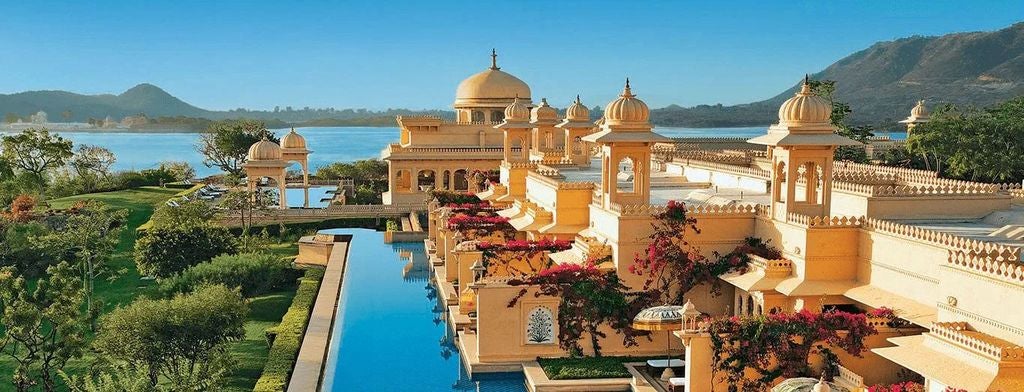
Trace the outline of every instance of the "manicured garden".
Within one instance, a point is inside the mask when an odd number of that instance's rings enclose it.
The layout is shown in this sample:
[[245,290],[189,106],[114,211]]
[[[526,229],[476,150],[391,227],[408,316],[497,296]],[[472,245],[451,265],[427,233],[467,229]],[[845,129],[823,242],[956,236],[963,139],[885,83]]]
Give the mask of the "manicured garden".
[[[91,295],[101,304],[96,319],[100,326],[95,332],[86,330],[82,335],[84,345],[79,345],[80,355],[73,356],[62,368],[70,377],[83,377],[109,364],[112,354],[118,363],[130,363],[140,354],[118,335],[104,336],[103,324],[115,322],[135,331],[146,328],[133,313],[144,315],[145,319],[152,319],[152,315],[145,312],[162,307],[182,309],[201,287],[242,287],[237,295],[243,306],[238,331],[222,335],[224,343],[221,349],[225,354],[228,371],[222,377],[218,390],[235,391],[251,391],[261,375],[271,350],[266,333],[278,325],[287,312],[301,314],[292,318],[287,334],[294,340],[300,340],[313,295],[320,282],[316,271],[302,281],[304,302],[293,304],[298,280],[302,273],[291,268],[286,258],[298,253],[293,234],[282,240],[268,235],[257,241],[240,241],[246,246],[259,246],[260,253],[217,257],[210,261],[192,260],[171,270],[172,275],[160,280],[144,279],[139,271],[137,240],[149,233],[135,230],[143,224],[151,225],[150,218],[165,201],[179,194],[182,190],[156,187],[141,187],[130,189],[52,199],[44,206],[36,207],[33,220],[27,220],[25,224],[73,215],[82,208],[91,208],[100,203],[112,212],[125,211],[116,233],[115,243],[104,265],[104,273],[96,279]],[[18,365],[11,356],[0,356],[0,391],[19,390],[9,379]],[[113,374],[116,386],[131,389],[130,376],[143,374],[112,365],[109,375]],[[64,378],[53,377],[53,388],[64,389]],[[103,339],[116,343],[117,348],[103,347]],[[130,305],[137,310],[125,313],[122,308]],[[192,317],[209,318],[198,310]],[[38,381],[22,382],[22,389]],[[15,222],[0,227],[17,227]],[[38,275],[53,280],[52,274]],[[183,248],[183,254],[195,254]],[[32,285],[35,278],[29,278],[28,284]],[[140,390],[152,390],[142,385]],[[224,286],[206,286],[219,283]],[[86,200],[100,202],[90,204]]]

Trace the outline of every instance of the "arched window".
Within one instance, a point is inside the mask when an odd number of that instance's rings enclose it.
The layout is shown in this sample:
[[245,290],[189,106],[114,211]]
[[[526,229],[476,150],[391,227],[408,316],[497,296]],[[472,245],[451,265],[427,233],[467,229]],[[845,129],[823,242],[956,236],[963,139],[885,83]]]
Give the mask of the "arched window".
[[426,191],[433,188],[436,183],[436,173],[432,170],[420,170],[417,176],[417,186],[419,191]]
[[554,342],[554,319],[552,311],[546,307],[540,306],[534,308],[528,313],[526,323],[526,329],[525,334],[527,343],[532,344],[550,344]]
[[618,162],[616,166],[617,173],[616,177],[617,183],[617,191],[620,193],[634,193],[636,190],[635,184],[636,170],[635,164],[631,158],[625,157]]
[[504,120],[504,111],[498,110],[496,110],[491,112],[491,122],[496,123],[500,122]]
[[451,186],[452,185],[450,179],[451,172],[448,170],[446,170],[442,172],[442,185],[441,189],[448,190],[452,189]]
[[471,121],[474,122],[484,122],[485,120],[485,115],[483,111],[475,110],[471,112]]
[[457,191],[469,191],[469,182],[467,178],[467,170],[463,169],[460,169],[453,172],[452,184],[453,188],[448,188]]

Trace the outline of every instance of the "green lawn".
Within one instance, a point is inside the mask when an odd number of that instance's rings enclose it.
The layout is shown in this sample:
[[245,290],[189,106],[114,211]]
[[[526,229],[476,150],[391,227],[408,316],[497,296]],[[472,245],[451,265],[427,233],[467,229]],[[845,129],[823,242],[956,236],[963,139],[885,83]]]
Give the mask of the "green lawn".
[[623,364],[629,362],[644,362],[649,359],[665,357],[639,357],[617,356],[601,357],[555,358],[537,358],[538,362],[549,378],[554,380],[609,378],[627,378],[631,376]]
[[[91,199],[102,201],[113,208],[129,210],[126,226],[114,255],[108,265],[111,271],[116,271],[115,278],[96,280],[96,296],[104,301],[104,313],[118,306],[129,303],[137,297],[151,293],[152,282],[142,280],[132,257],[137,228],[149,220],[156,207],[182,190],[156,187],[144,187],[127,190],[74,196],[48,201],[52,208],[65,208],[80,200]],[[267,328],[277,325],[290,304],[295,291],[289,290],[251,299],[251,314],[245,324],[246,339],[231,344],[230,351],[237,364],[235,372],[230,380],[230,391],[251,390],[262,371],[269,350],[262,332]],[[0,357],[0,391],[11,391],[10,376],[13,372],[14,362],[5,357]],[[88,352],[84,358],[70,362],[65,370],[72,374],[79,374],[87,369],[93,358],[93,354]],[[297,255],[297,243],[272,245],[271,252],[284,257]]]

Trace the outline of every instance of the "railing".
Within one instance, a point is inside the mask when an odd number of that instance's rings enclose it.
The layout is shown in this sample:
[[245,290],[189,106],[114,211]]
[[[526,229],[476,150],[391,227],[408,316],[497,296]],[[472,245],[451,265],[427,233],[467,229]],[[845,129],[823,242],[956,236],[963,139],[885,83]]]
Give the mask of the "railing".
[[1015,362],[1024,361],[1024,348],[978,332],[972,331],[969,325],[965,322],[934,322],[930,330],[931,334],[961,346],[970,350],[978,352],[987,357],[998,362],[1011,361]]
[[939,246],[956,250],[973,251],[980,255],[998,256],[1014,260],[1020,260],[1021,248],[1017,247],[1010,247],[1000,244],[971,239],[929,229],[873,218],[864,218],[861,226],[866,230],[878,232],[920,241]]
[[836,382],[849,388],[857,389],[865,386],[863,377],[844,367],[837,364],[838,370],[838,374],[835,375]]
[[770,178],[770,171],[744,166],[740,166],[700,160],[693,160],[685,159],[682,163],[688,166],[733,174],[752,177],[766,180]]
[[860,227],[866,218],[862,217],[836,216],[811,216],[793,212],[789,212],[786,216],[786,222],[808,227],[820,227],[841,228]]
[[792,263],[790,260],[782,259],[776,259],[770,260],[760,256],[749,254],[750,261],[749,262],[750,265],[765,272],[765,275],[771,277],[785,277],[790,275],[792,271]]
[[957,268],[993,278],[998,280],[1017,285],[1024,285],[1024,265],[1020,260],[1020,248],[1007,248],[999,251],[981,252],[957,250],[949,250],[948,263]]
[[[475,153],[500,154],[504,153],[504,147],[416,147],[404,147],[398,144],[391,144],[384,150],[392,154],[405,153],[433,153],[456,154]],[[517,153],[521,153],[521,148],[515,147],[511,150]]]

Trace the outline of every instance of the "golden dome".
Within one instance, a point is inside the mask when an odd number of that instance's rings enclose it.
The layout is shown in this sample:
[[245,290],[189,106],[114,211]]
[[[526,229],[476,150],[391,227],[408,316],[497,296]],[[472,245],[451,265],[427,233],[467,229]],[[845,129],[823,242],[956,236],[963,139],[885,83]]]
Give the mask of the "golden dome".
[[249,149],[247,157],[247,160],[252,161],[280,160],[282,156],[281,150],[279,145],[264,138],[264,139],[252,145]]
[[291,149],[306,149],[306,143],[304,137],[297,133],[293,127],[290,132],[281,138],[281,147]]
[[632,94],[630,84],[627,77],[624,89],[620,97],[606,106],[604,116],[606,120],[605,123],[612,125],[626,123],[646,123],[649,119],[649,108],[642,100],[638,99]]
[[522,103],[518,97],[515,97],[514,101],[504,109],[504,116],[506,121],[528,121],[530,117],[530,109],[526,105]]
[[832,106],[826,99],[814,94],[810,87],[809,81],[806,76],[799,92],[794,97],[789,99],[782,104],[778,112],[780,124],[828,124],[831,116]]
[[590,121],[590,116],[589,109],[581,103],[579,95],[577,95],[576,99],[566,110],[566,118],[573,121]]
[[556,109],[550,106],[546,100],[546,98],[542,98],[541,104],[531,110],[531,121],[546,120],[557,120],[558,113]]
[[911,118],[926,118],[930,116],[929,112],[925,106],[925,100],[919,100],[916,105],[911,111]]
[[496,55],[492,50],[492,64],[490,68],[467,78],[458,85],[456,93],[456,104],[484,99],[511,99],[517,96],[528,101],[531,95],[530,88],[526,83],[514,76],[501,70],[496,64]]

